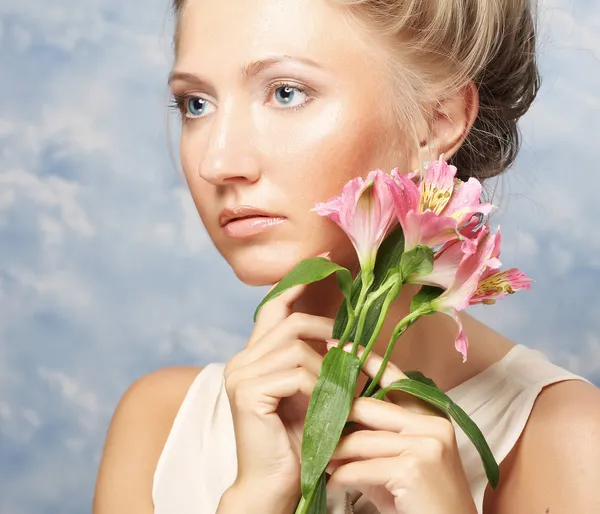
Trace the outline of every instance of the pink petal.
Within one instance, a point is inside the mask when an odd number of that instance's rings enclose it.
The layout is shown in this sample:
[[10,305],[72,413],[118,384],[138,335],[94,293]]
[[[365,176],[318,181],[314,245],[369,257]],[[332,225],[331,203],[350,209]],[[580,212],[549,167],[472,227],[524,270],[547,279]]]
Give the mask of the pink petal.
[[458,239],[456,239],[447,243],[435,254],[432,272],[426,275],[420,275],[406,281],[409,283],[414,283],[434,286],[446,289],[450,287],[456,278],[456,274],[460,264],[469,254],[465,249],[466,245]]
[[430,210],[440,215],[451,198],[454,186],[454,178],[457,170],[456,166],[448,165],[443,159],[442,155],[439,160],[430,162],[426,171],[424,179],[420,185],[420,192],[421,194],[419,212],[423,213]]
[[485,270],[485,264],[488,260],[495,243],[495,235],[489,233],[486,225],[481,229],[485,232],[479,239],[477,251],[463,260],[458,269],[454,283],[434,301],[436,310],[451,308],[461,311],[470,305],[469,300],[476,290],[481,276]]
[[488,215],[496,206],[488,203],[482,204],[480,200],[482,189],[481,183],[476,179],[472,177],[466,182],[457,181],[452,197],[441,214],[451,216],[457,219],[459,226],[469,220],[473,214],[478,213]]
[[370,265],[374,262],[377,250],[390,228],[396,221],[396,214],[393,194],[391,189],[395,184],[391,176],[377,169],[370,172],[366,179],[359,177],[352,179],[344,185],[341,195],[333,198],[325,203],[318,203],[314,209],[318,214],[329,217],[333,221],[346,233],[356,250],[362,265]]
[[403,227],[405,239],[405,251],[412,249],[418,244],[430,247],[437,246],[457,237],[457,227],[456,220],[448,217],[439,216],[430,210],[419,214],[410,211],[406,216]]
[[468,344],[468,339],[459,316],[459,312],[455,309],[448,309],[439,311],[450,316],[454,319],[458,326],[458,332],[455,341],[455,347],[458,352],[462,354],[463,358],[462,361],[464,364],[467,360]]
[[470,304],[473,305],[483,303],[492,303],[522,289],[529,290],[531,285],[532,279],[528,278],[524,273],[515,268],[494,273],[480,280],[477,289],[470,299]]
[[420,195],[419,190],[417,185],[404,175],[398,173],[397,169],[392,170],[393,185],[390,185],[395,207],[397,217],[403,227],[404,220],[408,212],[417,210],[419,205]]
[[341,195],[333,198],[326,202],[321,202],[317,203],[315,207],[310,211],[314,211],[321,216],[327,217],[333,221],[340,226],[340,218],[339,213],[341,209],[342,199]]

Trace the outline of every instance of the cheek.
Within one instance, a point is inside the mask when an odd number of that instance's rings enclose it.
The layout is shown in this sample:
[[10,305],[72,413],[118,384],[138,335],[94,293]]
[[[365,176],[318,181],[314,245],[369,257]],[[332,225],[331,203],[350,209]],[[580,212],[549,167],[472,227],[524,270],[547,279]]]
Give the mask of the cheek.
[[[268,155],[278,155],[277,169],[272,170],[272,179],[288,196],[291,192],[297,201],[304,205],[313,204],[317,201],[324,201],[340,193],[343,186],[347,181],[358,176],[365,177],[372,168],[383,167],[393,160],[388,157],[392,137],[379,116],[376,116],[365,107],[359,108],[349,107],[356,103],[348,100],[343,103],[331,105],[317,113],[311,111],[310,104],[294,121],[294,129],[291,133],[287,121],[288,131],[279,131],[279,137],[265,137],[271,146],[267,148]],[[271,145],[275,141],[279,141],[277,146]]]

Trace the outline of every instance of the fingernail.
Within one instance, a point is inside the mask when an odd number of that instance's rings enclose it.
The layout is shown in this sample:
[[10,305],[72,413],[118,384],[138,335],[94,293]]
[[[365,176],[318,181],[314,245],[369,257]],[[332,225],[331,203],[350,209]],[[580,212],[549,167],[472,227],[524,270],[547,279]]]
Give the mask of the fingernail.
[[326,344],[328,352],[331,348],[332,348],[338,344],[339,340],[335,339],[328,339],[326,340],[327,346]]
[[332,252],[324,252],[322,253],[317,255],[317,257],[322,257],[328,259],[330,258],[330,253]]

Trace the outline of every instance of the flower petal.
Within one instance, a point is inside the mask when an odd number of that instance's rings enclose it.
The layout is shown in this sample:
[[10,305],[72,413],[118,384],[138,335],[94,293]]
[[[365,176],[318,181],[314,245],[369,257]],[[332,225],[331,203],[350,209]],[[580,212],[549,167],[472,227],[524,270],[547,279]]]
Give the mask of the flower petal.
[[403,227],[405,239],[405,252],[419,244],[424,246],[433,247],[448,242],[458,236],[456,220],[449,217],[439,216],[431,211],[421,213],[409,212],[406,216]]
[[452,197],[445,206],[445,208],[441,214],[454,217],[460,226],[467,221],[476,213],[480,213],[484,215],[489,214],[497,207],[488,203],[482,204],[480,200],[482,189],[481,183],[473,177],[466,182],[457,180]]
[[455,341],[455,347],[458,352],[462,354],[463,358],[462,362],[464,363],[467,361],[468,343],[468,339],[463,327],[462,323],[460,319],[459,312],[455,309],[450,308],[438,311],[448,315],[454,319],[458,326],[458,332]]
[[482,277],[475,292],[470,299],[470,305],[481,304],[479,303],[489,304],[494,303],[510,294],[514,294],[517,291],[523,289],[529,290],[533,279],[528,278],[524,273],[514,267],[510,269],[494,273],[486,277]]
[[426,171],[424,179],[420,185],[420,199],[419,212],[422,213],[429,210],[440,215],[451,198],[455,184],[454,178],[458,169],[454,166],[448,164],[441,155],[439,160],[430,162]]

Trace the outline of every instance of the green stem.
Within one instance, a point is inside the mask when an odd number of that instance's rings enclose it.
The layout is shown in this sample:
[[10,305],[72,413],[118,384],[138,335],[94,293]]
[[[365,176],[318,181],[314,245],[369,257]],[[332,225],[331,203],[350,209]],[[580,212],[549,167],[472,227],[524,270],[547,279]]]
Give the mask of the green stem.
[[[400,292],[393,286],[389,291],[382,306],[376,326],[363,352],[363,354],[360,360],[360,368],[362,368],[382,328],[388,311],[391,304]],[[400,282],[399,287],[403,286]]]
[[363,307],[368,291],[374,280],[374,276],[372,272],[368,273],[366,272],[361,276],[362,284],[361,289],[355,310],[349,310],[349,315],[348,322],[340,339],[337,345],[338,348],[342,348],[347,341],[354,326],[354,322],[356,319],[356,313],[360,313]]
[[[393,331],[389,341],[388,346],[381,365],[377,373],[369,386],[362,396],[368,397],[371,394],[379,382],[385,370],[390,359],[395,344],[398,338],[414,323],[423,315],[423,311],[419,308],[401,320],[396,326]],[[361,369],[363,362],[361,358]]]
[[352,354],[357,355],[360,340],[368,312],[375,301],[384,294],[386,294],[390,288],[394,286],[395,282],[390,279],[382,285],[379,289],[370,294],[362,310],[360,311],[358,324],[352,348]]
[[306,514],[309,510],[311,508],[315,492],[318,488],[316,485],[310,492],[308,497],[301,496],[301,498],[293,514]]

